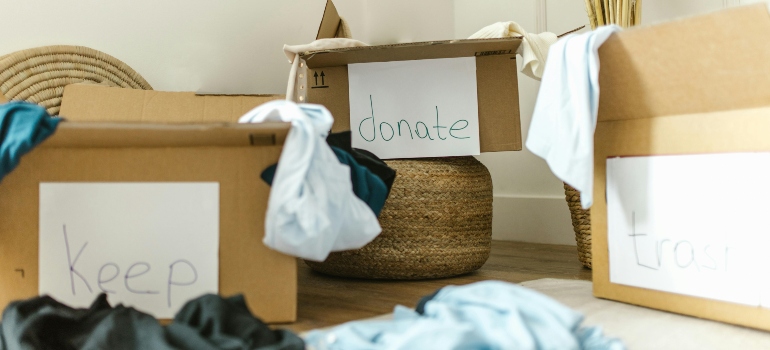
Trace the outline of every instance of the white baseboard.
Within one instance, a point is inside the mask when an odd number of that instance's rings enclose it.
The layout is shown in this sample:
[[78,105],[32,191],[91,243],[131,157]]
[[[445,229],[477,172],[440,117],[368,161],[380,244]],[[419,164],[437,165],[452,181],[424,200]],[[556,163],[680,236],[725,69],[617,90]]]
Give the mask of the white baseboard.
[[564,197],[528,197],[495,195],[493,205],[493,239],[497,240],[518,241],[536,243],[571,245],[576,245],[574,232],[572,227],[569,209]]

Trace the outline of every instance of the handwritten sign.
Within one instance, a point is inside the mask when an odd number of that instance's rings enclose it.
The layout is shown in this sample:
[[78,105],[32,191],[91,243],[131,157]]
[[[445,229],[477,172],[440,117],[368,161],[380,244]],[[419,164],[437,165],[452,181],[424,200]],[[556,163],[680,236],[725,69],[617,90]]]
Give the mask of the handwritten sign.
[[766,275],[770,265],[770,226],[767,221],[770,216],[770,187],[766,184],[770,176],[770,153],[732,153],[722,154],[614,158],[607,159],[607,191],[610,282],[620,284],[754,306],[770,307],[770,279]]
[[477,155],[480,151],[475,57],[353,64],[348,65],[351,133],[353,147],[367,150],[384,159]]
[[73,307],[87,307],[99,293],[107,293],[110,303],[131,306],[160,318],[172,318],[185,302],[202,294],[218,292],[219,204],[219,183],[40,183],[39,291]]

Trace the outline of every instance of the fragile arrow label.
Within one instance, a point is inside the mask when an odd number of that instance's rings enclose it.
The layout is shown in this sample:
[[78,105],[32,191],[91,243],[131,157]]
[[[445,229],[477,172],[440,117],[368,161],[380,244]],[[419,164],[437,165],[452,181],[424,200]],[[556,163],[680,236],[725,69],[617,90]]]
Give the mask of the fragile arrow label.
[[[317,71],[315,72],[314,72],[313,76],[315,80],[315,86],[310,87],[314,89],[317,88],[327,88],[330,86],[325,85],[325,75],[324,71],[321,71],[319,75]],[[321,85],[318,85],[318,78],[320,75],[321,79]]]

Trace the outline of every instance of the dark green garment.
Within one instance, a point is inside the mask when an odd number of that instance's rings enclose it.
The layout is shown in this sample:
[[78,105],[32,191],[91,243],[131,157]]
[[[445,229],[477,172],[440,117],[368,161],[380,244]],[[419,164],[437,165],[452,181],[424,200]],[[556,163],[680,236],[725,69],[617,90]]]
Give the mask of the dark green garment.
[[28,152],[56,131],[60,119],[49,116],[45,109],[37,105],[23,102],[13,102],[0,105],[0,181],[18,165],[22,156]]
[[172,324],[164,327],[153,317],[133,309],[122,306],[110,307],[105,294],[101,294],[88,309],[73,309],[47,296],[11,303],[3,313],[3,321],[0,325],[0,349],[16,350],[123,349],[184,349],[197,350],[230,349],[291,350],[304,350],[304,342],[291,332],[283,330],[274,331],[250,313],[241,295],[225,299],[215,295],[206,295],[188,302],[177,314]]
[[[348,165],[350,169],[350,176],[354,194],[360,199],[366,203],[377,217],[380,213],[388,196],[389,189],[380,177],[371,171],[366,167],[359,165],[352,155],[343,150],[336,147],[331,147],[340,163]],[[261,174],[261,178],[267,183],[271,185],[277,169],[277,164],[274,164],[264,170]]]
[[388,190],[386,199],[392,187],[396,176],[396,171],[388,166],[385,162],[372,153],[363,149],[351,148],[351,131],[345,131],[343,132],[328,134],[326,141],[329,146],[338,148],[350,154],[358,164],[365,167],[380,178],[385,184]]

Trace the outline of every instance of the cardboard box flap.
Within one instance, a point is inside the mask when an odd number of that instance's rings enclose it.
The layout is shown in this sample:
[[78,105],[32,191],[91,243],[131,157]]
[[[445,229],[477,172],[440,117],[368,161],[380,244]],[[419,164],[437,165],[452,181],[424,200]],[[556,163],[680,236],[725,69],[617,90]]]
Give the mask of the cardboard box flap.
[[331,0],[327,0],[326,6],[324,12],[317,34],[316,40],[321,39],[333,38],[337,37],[338,29],[341,23],[341,19],[338,13],[336,8]]
[[283,123],[277,122],[257,124],[239,124],[221,125],[213,124],[191,125],[126,124],[62,122],[55,133],[40,147],[87,148],[139,147],[212,147],[233,146],[238,147],[282,145],[290,128],[290,123]]
[[770,47],[767,43],[767,37],[770,33],[770,16],[765,4],[733,8],[719,12],[658,25],[629,30],[614,35],[603,44],[599,51],[601,66],[599,79],[601,90],[598,121],[633,119],[749,108],[770,105],[770,81],[767,77],[770,70]]
[[211,95],[199,96],[192,92],[168,92],[107,87],[93,84],[72,84],[65,87],[61,106],[60,115],[70,121],[99,122],[202,123],[235,123],[240,117],[251,109],[265,102],[283,98],[282,95]]
[[514,54],[521,43],[521,38],[517,37],[511,38],[470,39],[409,43],[336,49],[305,52],[300,56],[306,61],[308,68],[342,66],[353,63],[381,62],[428,59]]

